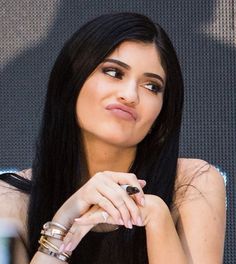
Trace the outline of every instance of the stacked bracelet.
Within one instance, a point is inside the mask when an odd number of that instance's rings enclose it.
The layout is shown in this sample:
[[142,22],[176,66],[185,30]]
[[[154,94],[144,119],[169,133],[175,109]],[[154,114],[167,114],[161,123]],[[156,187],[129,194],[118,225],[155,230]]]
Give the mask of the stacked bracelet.
[[42,229],[41,231],[41,235],[43,235],[47,237],[51,237],[59,240],[63,240],[64,236],[65,238],[66,233],[63,231],[55,228],[52,228],[48,229]]
[[65,262],[69,260],[70,256],[68,254],[59,252],[59,248],[47,239],[48,237],[56,239],[62,241],[66,235],[68,231],[68,229],[62,225],[58,223],[54,222],[48,222],[43,225],[43,229],[41,231],[41,235],[42,235],[39,241],[40,246],[37,250],[43,253],[56,258],[60,260]]
[[66,232],[69,230],[64,226],[58,223],[54,222],[48,222],[43,225],[43,229],[47,230],[48,229],[49,229],[54,226],[55,227],[56,227]]
[[69,258],[64,255],[65,254],[59,254],[61,253],[54,252],[49,249],[42,246],[41,245],[38,249],[38,251],[42,252],[43,253],[56,258],[64,262],[67,262]]

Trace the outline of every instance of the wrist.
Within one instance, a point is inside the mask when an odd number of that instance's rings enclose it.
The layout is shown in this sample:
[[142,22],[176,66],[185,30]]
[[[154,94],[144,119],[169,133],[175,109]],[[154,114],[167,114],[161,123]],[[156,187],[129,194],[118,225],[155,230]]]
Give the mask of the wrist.
[[171,216],[169,209],[165,202],[160,198],[157,196],[152,196],[152,197],[151,201],[149,205],[148,212],[146,219],[146,223],[145,225],[146,229],[157,229],[163,228],[166,223]]
[[41,236],[38,242],[39,242],[39,246],[38,251],[42,253],[55,258],[64,262],[68,262],[67,261],[70,257],[69,253],[63,252],[64,248],[64,242],[63,244],[64,239],[68,232],[68,229],[64,226],[59,223],[52,221],[53,222],[48,222],[44,224],[42,229],[41,232]]
[[52,219],[52,222],[55,222],[66,227],[67,230],[69,230],[72,225],[71,221],[66,217],[62,215],[66,215],[64,214],[62,214],[58,211],[54,216]]

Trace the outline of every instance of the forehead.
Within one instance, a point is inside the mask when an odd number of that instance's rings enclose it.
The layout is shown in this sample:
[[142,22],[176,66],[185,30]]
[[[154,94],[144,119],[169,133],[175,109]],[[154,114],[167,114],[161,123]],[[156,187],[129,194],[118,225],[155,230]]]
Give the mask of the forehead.
[[127,64],[132,68],[133,67],[137,67],[142,68],[146,72],[156,72],[156,71],[164,77],[165,73],[160,54],[155,44],[153,43],[147,43],[136,41],[124,41],[114,49],[114,51],[107,57],[119,60]]

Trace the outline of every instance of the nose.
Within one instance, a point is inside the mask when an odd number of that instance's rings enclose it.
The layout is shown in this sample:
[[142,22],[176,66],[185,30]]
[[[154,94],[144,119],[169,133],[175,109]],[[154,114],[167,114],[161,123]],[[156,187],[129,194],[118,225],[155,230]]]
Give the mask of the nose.
[[123,87],[119,89],[118,94],[117,92],[118,101],[122,103],[127,105],[134,106],[138,104],[139,103],[139,99],[138,88],[137,84],[135,81],[131,81],[125,84],[123,82]]

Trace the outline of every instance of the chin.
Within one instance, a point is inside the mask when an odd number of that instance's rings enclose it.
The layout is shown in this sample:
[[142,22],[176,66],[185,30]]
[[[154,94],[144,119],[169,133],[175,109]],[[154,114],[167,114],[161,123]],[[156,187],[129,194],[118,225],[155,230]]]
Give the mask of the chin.
[[124,147],[133,147],[137,145],[143,138],[136,138],[132,135],[128,136],[123,135],[125,134],[118,136],[120,135],[113,135],[115,134],[106,137],[103,137],[103,140],[107,143],[115,146]]

